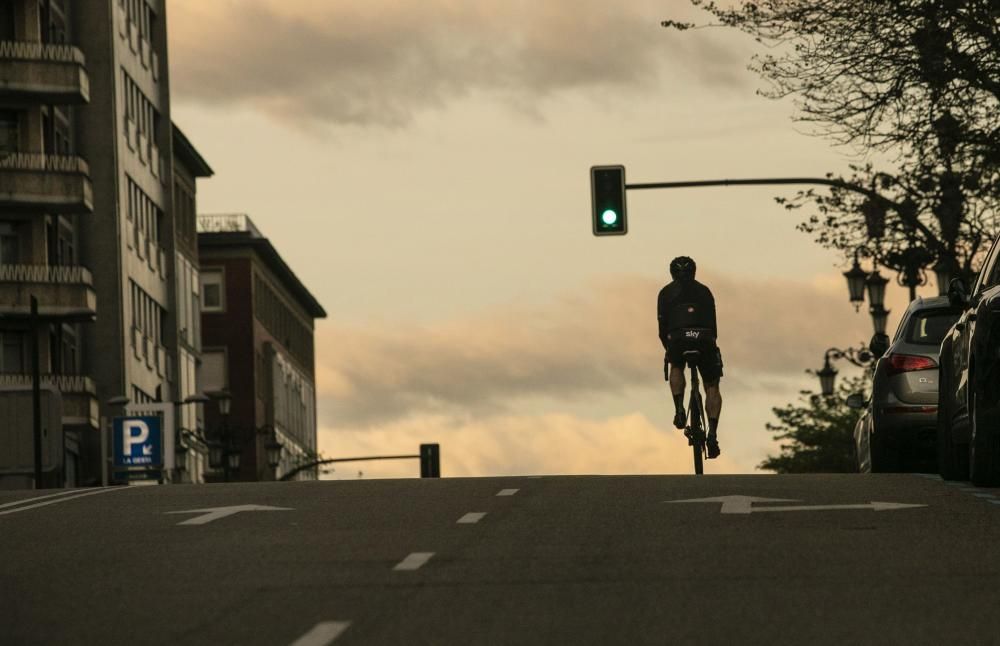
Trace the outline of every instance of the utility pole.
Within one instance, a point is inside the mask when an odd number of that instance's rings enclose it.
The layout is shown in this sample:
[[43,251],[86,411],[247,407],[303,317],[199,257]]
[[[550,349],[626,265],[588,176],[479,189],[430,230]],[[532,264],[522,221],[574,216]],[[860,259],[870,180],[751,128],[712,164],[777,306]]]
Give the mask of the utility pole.
[[42,478],[42,432],[39,351],[38,336],[39,332],[38,317],[38,302],[36,296],[30,295],[30,315],[29,319],[32,380],[33,439],[34,459],[34,489],[43,489]]

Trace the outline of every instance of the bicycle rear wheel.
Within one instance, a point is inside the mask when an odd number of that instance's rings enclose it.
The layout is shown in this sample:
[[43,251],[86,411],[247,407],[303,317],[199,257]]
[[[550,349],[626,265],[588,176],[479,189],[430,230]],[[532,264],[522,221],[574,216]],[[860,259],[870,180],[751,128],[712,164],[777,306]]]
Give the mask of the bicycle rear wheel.
[[692,393],[689,406],[690,423],[692,431],[693,441],[692,443],[695,475],[703,475],[703,463],[705,444],[705,433],[703,423],[703,415],[700,394],[697,390],[697,381],[694,385],[695,390]]

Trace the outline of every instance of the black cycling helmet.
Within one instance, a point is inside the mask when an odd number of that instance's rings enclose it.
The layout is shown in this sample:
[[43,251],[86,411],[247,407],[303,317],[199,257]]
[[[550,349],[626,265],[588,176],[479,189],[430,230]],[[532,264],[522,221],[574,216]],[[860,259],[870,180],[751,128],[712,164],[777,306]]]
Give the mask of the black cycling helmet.
[[693,279],[696,273],[696,263],[692,258],[685,256],[680,256],[671,261],[669,268],[671,276],[674,280]]

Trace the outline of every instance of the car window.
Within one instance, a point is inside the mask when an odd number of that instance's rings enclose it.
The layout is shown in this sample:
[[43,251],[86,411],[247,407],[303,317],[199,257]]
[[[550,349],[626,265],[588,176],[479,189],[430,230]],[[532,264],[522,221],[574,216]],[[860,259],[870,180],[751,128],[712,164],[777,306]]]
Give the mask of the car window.
[[978,278],[976,286],[976,292],[992,287],[1000,283],[1000,263],[997,263],[998,251],[1000,248],[995,240],[994,244],[983,265]]
[[939,346],[943,340],[946,333],[958,319],[959,314],[941,310],[917,313],[911,317],[907,330],[906,342],[910,343],[933,346]]

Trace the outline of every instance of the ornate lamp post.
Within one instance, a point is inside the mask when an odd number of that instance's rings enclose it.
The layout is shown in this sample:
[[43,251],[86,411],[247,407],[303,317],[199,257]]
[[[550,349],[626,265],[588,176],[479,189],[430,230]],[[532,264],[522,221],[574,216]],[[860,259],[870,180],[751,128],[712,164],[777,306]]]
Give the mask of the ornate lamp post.
[[228,420],[231,409],[232,398],[228,390],[223,390],[212,393],[211,397],[216,400],[222,420],[222,427],[217,440],[209,446],[210,466],[214,469],[223,468],[224,481],[228,483],[230,471],[239,471],[241,455],[237,447],[233,446],[231,442]]
[[834,394],[835,380],[838,372],[832,365],[833,360],[846,360],[857,367],[867,367],[873,362],[874,358],[871,352],[862,346],[857,348],[850,348],[843,350],[836,348],[829,348],[824,354],[824,366],[815,373],[820,380],[822,396],[830,397]]

